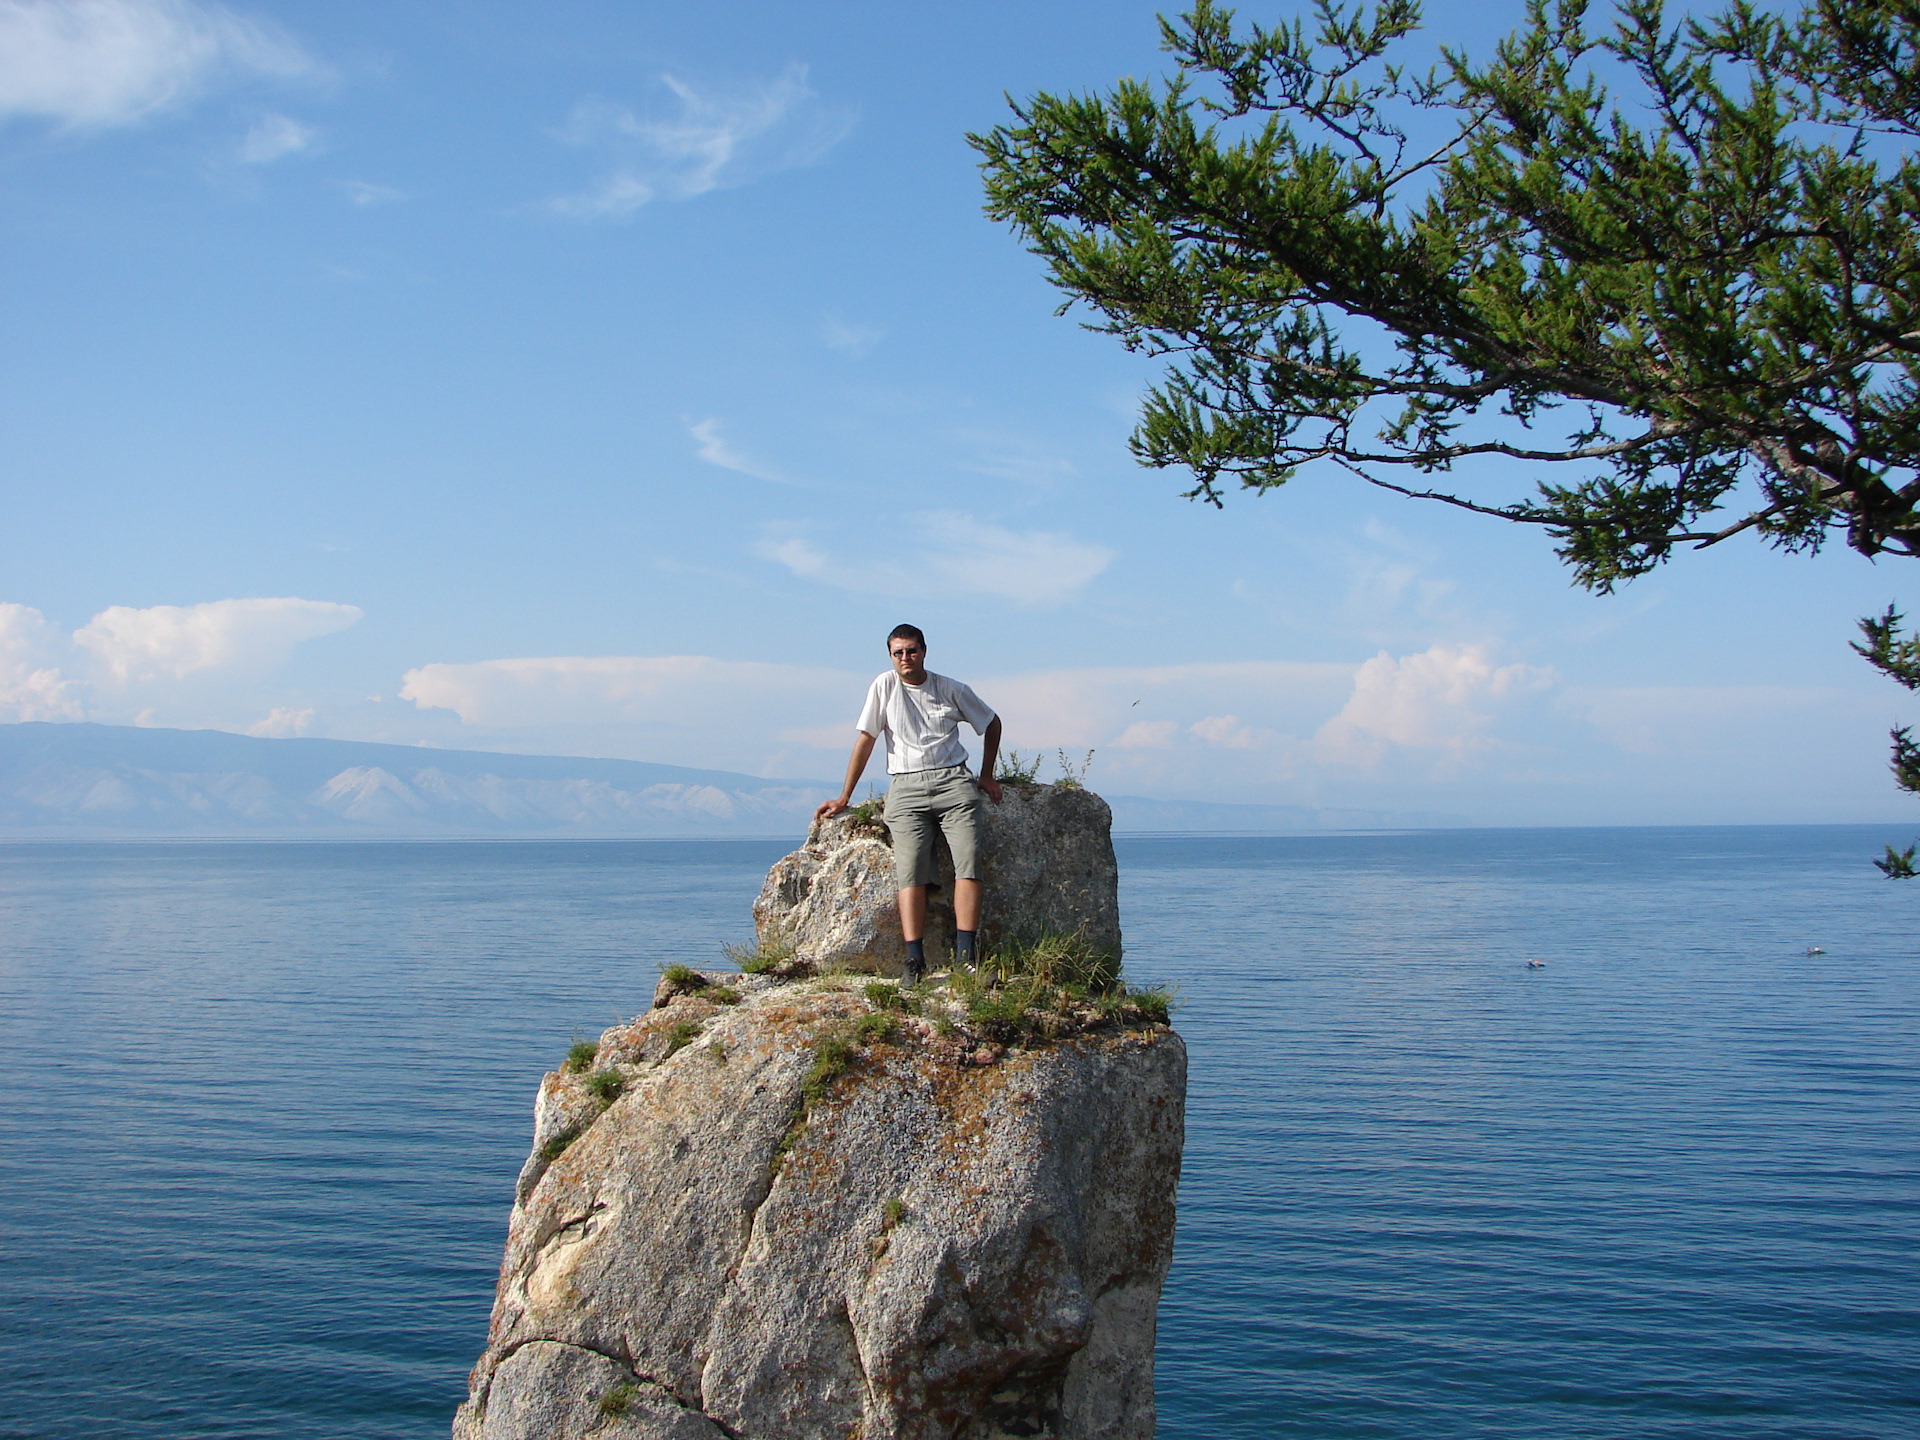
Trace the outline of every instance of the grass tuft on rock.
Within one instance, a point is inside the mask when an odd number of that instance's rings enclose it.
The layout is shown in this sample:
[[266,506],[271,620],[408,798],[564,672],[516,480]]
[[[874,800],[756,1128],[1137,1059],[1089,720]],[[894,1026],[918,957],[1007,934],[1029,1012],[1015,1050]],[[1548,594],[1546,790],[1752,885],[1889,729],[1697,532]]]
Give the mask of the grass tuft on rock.
[[626,1083],[624,1078],[618,1071],[609,1069],[594,1072],[587,1075],[583,1083],[589,1092],[604,1103],[611,1104],[623,1091]]
[[802,1083],[800,1097],[793,1118],[776,1151],[776,1164],[792,1147],[804,1131],[812,1108],[826,1097],[833,1083],[847,1071],[855,1057],[865,1045],[885,1042],[893,1038],[895,1018],[885,1013],[871,1013],[855,1021],[836,1023],[821,1030],[813,1039],[814,1058]]
[[601,1415],[608,1418],[614,1418],[625,1414],[638,1396],[638,1386],[631,1382],[620,1382],[601,1394],[598,1401],[598,1410]]
[[872,981],[864,985],[863,992],[868,1003],[879,1010],[886,1010],[909,1014],[917,1014],[919,1010],[918,1000],[908,993],[904,985],[881,981]]
[[1023,755],[1018,749],[1008,749],[1000,754],[996,768],[996,780],[1003,785],[1034,786],[1038,784],[1037,775],[1043,759],[1037,750],[1030,756]]
[[551,1137],[540,1145],[538,1152],[542,1160],[549,1164],[557,1160],[578,1137],[580,1131],[566,1131]]
[[1166,1024],[1177,999],[1166,987],[1129,988],[1122,979],[1117,958],[1093,946],[1082,933],[1049,934],[1019,943],[1003,943],[985,956],[976,971],[957,971],[947,980],[947,994],[957,1007],[931,1011],[940,1038],[976,1038],[1004,1046],[1030,1039],[1050,1041],[1106,1025]]
[[752,975],[771,975],[783,978],[796,978],[811,973],[812,967],[798,958],[792,941],[784,936],[770,936],[738,944],[723,945],[723,954],[743,972]]
[[1120,964],[1116,956],[1093,945],[1081,931],[1047,934],[1019,942],[998,944],[987,956],[979,968],[1002,983],[1017,978],[1032,978],[1053,986],[1089,993],[1110,990],[1120,982]]
[[578,1040],[571,1045],[561,1068],[563,1073],[582,1073],[590,1068],[597,1053],[598,1047],[596,1041]]
[[670,1028],[667,1038],[667,1047],[664,1058],[670,1057],[699,1037],[703,1028],[698,1021],[680,1021]]

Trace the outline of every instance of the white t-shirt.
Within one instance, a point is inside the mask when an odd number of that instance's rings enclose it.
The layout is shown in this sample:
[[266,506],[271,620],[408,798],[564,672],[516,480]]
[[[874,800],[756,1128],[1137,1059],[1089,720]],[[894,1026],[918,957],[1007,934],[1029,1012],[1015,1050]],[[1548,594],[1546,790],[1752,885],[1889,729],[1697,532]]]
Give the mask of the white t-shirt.
[[870,688],[856,728],[885,742],[889,775],[965,764],[967,755],[956,731],[962,719],[982,735],[996,715],[967,685],[929,671],[920,686],[909,686],[891,670],[877,677]]

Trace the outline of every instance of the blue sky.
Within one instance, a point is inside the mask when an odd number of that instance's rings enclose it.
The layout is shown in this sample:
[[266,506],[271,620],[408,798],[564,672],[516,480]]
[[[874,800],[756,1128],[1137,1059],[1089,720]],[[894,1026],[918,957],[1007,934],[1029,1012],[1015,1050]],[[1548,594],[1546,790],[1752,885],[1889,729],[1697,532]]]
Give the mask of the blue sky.
[[[1004,97],[1160,73],[1153,6],[1136,4],[206,4],[183,0],[0,0],[0,486],[0,719],[82,719],[635,758],[796,777],[838,775],[861,694],[898,619],[927,628],[933,668],[965,678],[1005,715],[1011,745],[1095,753],[1090,783],[1119,794],[1448,811],[1487,824],[1881,820],[1916,813],[1885,775],[1885,729],[1920,712],[1847,650],[1855,617],[1913,596],[1909,574],[1838,550],[1810,561],[1733,543],[1600,598],[1574,590],[1538,535],[1315,475],[1216,512],[1177,499],[1181,476],[1134,466],[1124,444],[1150,365],[1061,317],[1036,261],[980,213],[979,175],[963,135],[1004,118]],[[1519,5],[1432,8],[1433,31],[1484,51]],[[1528,478],[1502,472],[1475,483],[1520,494]]]

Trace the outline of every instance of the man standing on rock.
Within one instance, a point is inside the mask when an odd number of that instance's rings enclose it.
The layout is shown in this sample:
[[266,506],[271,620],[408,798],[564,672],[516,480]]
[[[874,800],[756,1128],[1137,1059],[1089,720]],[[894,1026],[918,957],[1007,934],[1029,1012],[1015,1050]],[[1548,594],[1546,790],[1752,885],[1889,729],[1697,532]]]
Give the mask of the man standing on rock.
[[[923,975],[928,886],[934,877],[933,834],[936,824],[945,833],[954,864],[955,967],[973,965],[982,899],[977,858],[979,791],[998,805],[1002,791],[993,774],[1002,732],[1001,720],[967,685],[925,670],[926,638],[917,627],[901,623],[890,632],[887,642],[892,668],[872,682],[861,714],[841,796],[817,807],[816,820],[845,811],[879,737],[885,737],[889,783],[884,814],[891,836],[902,933],[907,949],[906,982],[914,985]],[[981,775],[972,776],[957,729],[962,719],[984,737]]]

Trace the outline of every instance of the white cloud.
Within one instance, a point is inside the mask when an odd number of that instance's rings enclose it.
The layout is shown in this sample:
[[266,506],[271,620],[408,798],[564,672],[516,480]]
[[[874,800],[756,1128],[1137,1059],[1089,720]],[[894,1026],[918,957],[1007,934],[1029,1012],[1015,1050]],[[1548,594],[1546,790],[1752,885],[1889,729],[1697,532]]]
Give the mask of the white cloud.
[[1243,750],[1253,748],[1275,737],[1273,732],[1260,729],[1243,723],[1237,715],[1208,716],[1188,727],[1188,731],[1209,745],[1217,748]]
[[730,445],[721,435],[719,420],[710,417],[687,425],[689,433],[696,443],[696,457],[706,463],[755,478],[778,483],[790,483],[772,469],[756,464]]
[[1391,746],[1439,753],[1453,763],[1501,743],[1492,733],[1503,709],[1553,688],[1560,679],[1555,671],[1518,664],[1496,666],[1484,645],[1434,646],[1424,652],[1395,659],[1384,651],[1358,668],[1348,703],[1316,735],[1319,752],[1327,760],[1364,766],[1376,763]]
[[[1549,669],[1494,662],[1486,647],[1440,647],[1358,663],[1252,660],[999,674],[959,671],[1004,718],[1006,746],[1043,758],[1043,779],[1055,774],[1055,751],[1095,752],[1089,784],[1107,794],[1396,810],[1438,810],[1502,823],[1645,823],[1767,818],[1784,795],[1800,816],[1835,820],[1898,808],[1883,775],[1884,715],[1869,699],[1818,690],[1568,691]],[[407,673],[401,691],[442,743],[629,758],[830,779],[840,774],[862,693],[881,663],[877,643],[871,667],[852,670],[689,657],[540,657],[422,666]],[[1670,753],[1650,756],[1621,746],[1664,743]],[[1770,765],[1770,790],[1755,792],[1750,777]],[[1812,757],[1806,771],[1779,762],[1787,754]],[[930,663],[944,674],[939,634]],[[1812,738],[1843,732],[1844,746]],[[885,785],[877,759],[868,780]]]
[[555,213],[578,219],[617,218],[630,214],[650,201],[655,193],[653,187],[625,169],[612,173],[586,192],[553,199],[548,205]]
[[240,666],[261,669],[280,663],[295,644],[345,629],[363,617],[356,606],[286,597],[223,600],[190,606],[108,607],[73,634],[74,642],[91,654],[117,684],[187,676],[196,672]]
[[298,78],[320,74],[320,68],[289,36],[271,24],[243,17],[221,6],[187,0],[0,0],[0,120],[17,117],[43,118],[72,129],[94,129],[129,124],[191,100],[224,75]]
[[1669,686],[1570,690],[1564,698],[1564,710],[1591,725],[1606,742],[1625,753],[1638,756],[1698,758],[1761,746],[1769,736],[1788,726],[1810,726],[1821,716],[1858,715],[1869,725],[1892,722],[1872,696],[1831,687],[1754,686]]
[[877,328],[847,323],[835,316],[829,315],[821,322],[821,338],[831,348],[850,354],[857,358],[867,354],[885,338],[885,332]]
[[82,686],[62,676],[59,663],[66,638],[35,609],[17,604],[0,603],[0,716],[16,721],[68,721],[86,718]]
[[239,160],[249,164],[266,164],[291,155],[311,151],[319,138],[317,129],[280,114],[269,113],[257,120],[248,130],[239,147]]
[[1177,721],[1135,721],[1108,743],[1111,748],[1122,749],[1166,749],[1172,746],[1181,728]]
[[250,725],[241,717],[259,714],[264,697],[253,693],[302,641],[343,630],[362,617],[357,607],[292,598],[226,600],[191,606],[108,607],[70,635],[45,620],[38,611],[18,604],[0,604],[0,721],[47,720],[243,728],[254,734],[299,734],[313,726],[315,711],[273,704],[266,718]]
[[1072,597],[1109,566],[1118,553],[1106,547],[1079,541],[1061,532],[1016,532],[951,513],[930,514],[924,522],[933,545],[927,559],[949,591],[986,593],[1030,604],[1055,604]]
[[1079,474],[1079,469],[1072,461],[1028,437],[991,430],[972,429],[952,431],[951,438],[957,448],[973,452],[973,458],[958,462],[959,469],[1036,488],[1043,488],[1069,481]]
[[953,512],[934,512],[908,517],[908,524],[890,537],[889,546],[896,551],[910,543],[915,557],[912,561],[866,559],[855,562],[837,561],[802,536],[770,536],[755,546],[755,554],[784,566],[797,575],[852,591],[915,598],[932,595],[987,595],[1035,607],[1055,606],[1073,598],[1113,562],[1116,551],[1059,532],[1011,530]]
[[275,706],[266,717],[246,727],[246,734],[254,736],[276,738],[304,735],[310,730],[316,711],[311,707],[297,709],[289,706]]
[[785,566],[794,574],[803,578],[826,580],[830,583],[842,584],[842,578],[835,562],[804,538],[789,537],[781,540],[768,540],[757,546],[754,553]]
[[731,93],[701,89],[673,75],[662,75],[659,82],[672,98],[672,114],[666,118],[645,117],[626,106],[595,97],[576,104],[559,136],[566,143],[602,152],[609,160],[608,172],[588,189],[547,202],[552,212],[575,219],[620,218],[658,198],[683,199],[744,184],[768,174],[814,163],[851,129],[852,112],[824,104],[806,82],[806,66],[793,63],[769,83]]
[[[1351,664],[1257,660],[1132,667],[1104,667],[989,677],[975,688],[1004,715],[1010,743],[1021,747],[1147,751],[1179,750],[1194,757],[1217,748],[1210,738],[1220,718],[1238,727],[1234,714],[1257,714],[1275,737],[1307,735],[1337,709],[1350,691],[1355,668]],[[929,662],[938,670],[938,654]]]
[[404,192],[394,187],[357,180],[348,180],[341,183],[341,188],[350,203],[357,206],[370,206],[394,202],[405,198]]
[[846,747],[868,676],[809,666],[731,661],[701,656],[562,656],[429,664],[405,672],[399,694],[420,709],[451,710],[465,726],[517,745],[537,731],[540,747],[559,745],[580,753],[610,754],[763,773],[798,731],[838,735],[827,749]]

